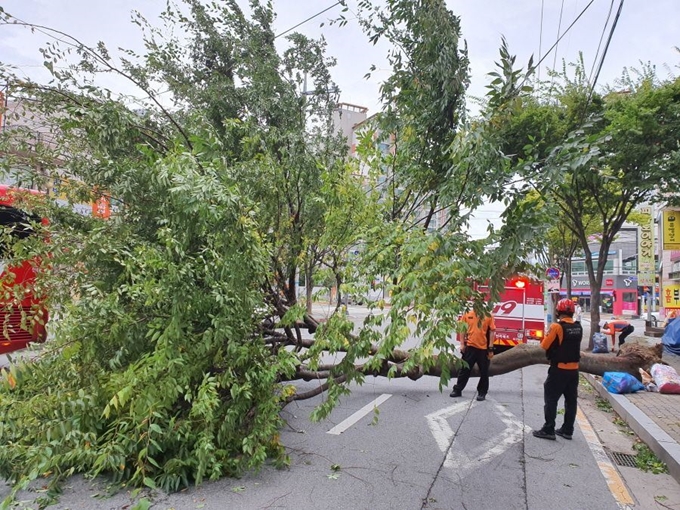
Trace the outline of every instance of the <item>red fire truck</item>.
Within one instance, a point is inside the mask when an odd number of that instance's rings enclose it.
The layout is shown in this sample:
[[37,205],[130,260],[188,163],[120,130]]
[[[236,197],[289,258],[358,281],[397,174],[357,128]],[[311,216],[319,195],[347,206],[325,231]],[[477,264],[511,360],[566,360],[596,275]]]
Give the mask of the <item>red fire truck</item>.
[[[43,342],[46,337],[46,331],[45,324],[48,319],[48,314],[41,298],[26,290],[35,279],[34,265],[36,261],[25,261],[20,265],[6,266],[3,259],[7,249],[4,243],[0,242],[0,274],[3,278],[4,297],[0,299],[0,354],[6,353],[24,348],[31,342]],[[1,228],[7,229],[13,238],[24,238],[34,233],[30,223],[36,221],[46,224],[47,220],[34,217],[13,206],[17,196],[23,193],[37,195],[42,194],[34,190],[26,190],[0,185],[0,222]],[[21,300],[16,299],[14,289],[24,286],[21,295]]]
[[[496,332],[494,346],[494,352],[499,353],[507,350],[521,343],[539,342],[543,339],[545,327],[544,291],[543,282],[525,275],[517,275],[507,280],[505,286],[492,310],[496,326]],[[484,286],[479,288],[484,291]]]

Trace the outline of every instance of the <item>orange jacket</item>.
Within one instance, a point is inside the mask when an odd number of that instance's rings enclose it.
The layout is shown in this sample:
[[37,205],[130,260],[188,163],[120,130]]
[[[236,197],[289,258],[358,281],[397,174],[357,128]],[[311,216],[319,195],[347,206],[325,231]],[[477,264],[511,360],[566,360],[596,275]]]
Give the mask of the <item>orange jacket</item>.
[[611,335],[614,338],[615,334],[631,324],[627,321],[622,319],[615,319],[611,320],[605,322],[604,326],[607,329],[600,329],[603,334]]
[[[466,323],[468,328],[466,338],[465,345],[485,350],[493,347],[494,335],[496,328],[493,316],[484,317],[480,321],[474,311],[470,311],[462,316],[462,321]],[[487,330],[492,332],[489,340],[487,340]]]
[[[557,323],[552,323],[547,334],[540,345],[544,350],[548,350],[556,339],[557,339],[560,345],[563,340],[563,328]],[[557,367],[561,369],[572,370],[578,370],[579,366],[579,362],[572,362],[568,363],[558,363]],[[559,320],[568,323],[574,323],[574,318],[564,317]]]

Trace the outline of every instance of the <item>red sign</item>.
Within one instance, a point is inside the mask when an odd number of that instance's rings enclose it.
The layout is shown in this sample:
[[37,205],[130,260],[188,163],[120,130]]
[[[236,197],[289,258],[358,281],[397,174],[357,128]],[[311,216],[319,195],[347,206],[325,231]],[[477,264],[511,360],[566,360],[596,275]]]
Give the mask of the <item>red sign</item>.
[[614,285],[614,283],[613,279],[606,279],[605,281],[605,285],[610,287]]

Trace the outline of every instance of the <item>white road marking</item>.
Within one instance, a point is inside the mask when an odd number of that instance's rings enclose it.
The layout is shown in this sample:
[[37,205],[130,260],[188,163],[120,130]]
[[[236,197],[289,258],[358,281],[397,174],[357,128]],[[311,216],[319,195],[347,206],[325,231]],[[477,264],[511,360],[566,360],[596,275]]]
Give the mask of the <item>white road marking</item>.
[[454,452],[451,446],[451,442],[455,434],[449,425],[448,418],[464,410],[469,407],[470,402],[460,402],[426,416],[429,427],[440,450],[447,455],[443,466],[455,469],[462,477],[465,472],[476,469],[496,456],[500,455],[513,445],[522,441],[525,431],[531,429],[526,427],[501,405],[497,404],[492,405],[497,411],[497,415],[506,427],[501,433],[488,439],[482,444],[477,446],[469,452]]
[[579,408],[577,411],[577,421],[591,451],[601,471],[612,494],[616,500],[618,505],[622,510],[631,508],[635,503],[618,472],[618,471],[610,461],[597,436],[586,417]]
[[470,403],[465,401],[461,401],[451,406],[444,408],[425,416],[429,427],[440,450],[445,454],[448,449],[454,434],[447,420],[449,418],[469,407]]
[[326,433],[331,434],[338,435],[340,434],[356,423],[362,418],[372,411],[378,406],[392,396],[391,394],[383,394],[338,424]]

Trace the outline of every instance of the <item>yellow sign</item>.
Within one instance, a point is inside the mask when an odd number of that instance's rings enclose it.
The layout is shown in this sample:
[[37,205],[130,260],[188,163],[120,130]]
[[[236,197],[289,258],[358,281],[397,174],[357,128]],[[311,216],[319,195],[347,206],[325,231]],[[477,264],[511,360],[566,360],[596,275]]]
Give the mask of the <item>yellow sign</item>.
[[667,210],[662,212],[663,234],[663,250],[680,250],[680,211],[672,210]]
[[645,220],[641,225],[638,240],[638,286],[650,286],[654,285],[655,279],[655,265],[654,242],[654,225],[651,207],[640,208],[640,213],[646,216]]
[[680,308],[680,284],[666,284],[663,286],[662,303],[663,308]]

